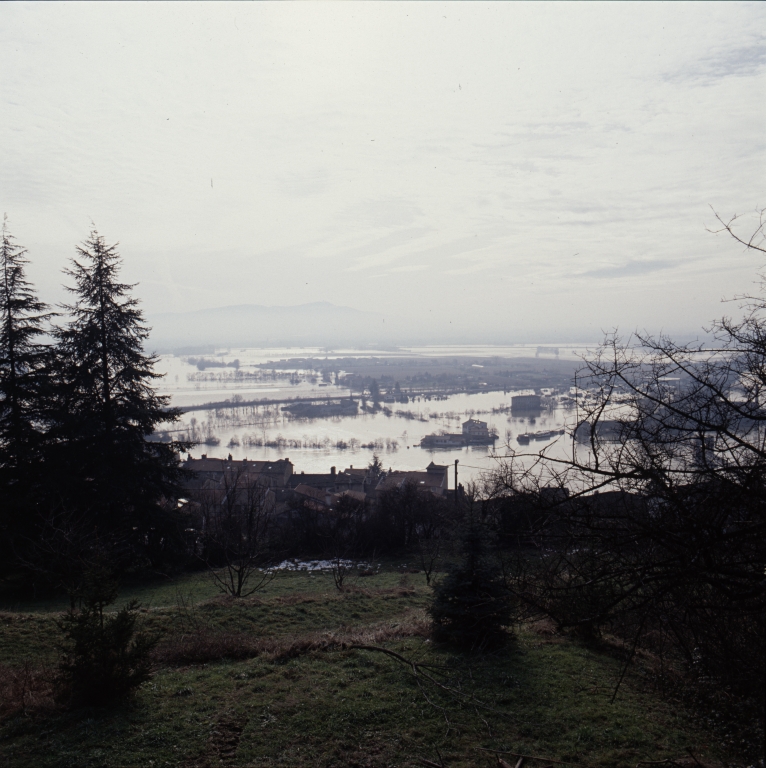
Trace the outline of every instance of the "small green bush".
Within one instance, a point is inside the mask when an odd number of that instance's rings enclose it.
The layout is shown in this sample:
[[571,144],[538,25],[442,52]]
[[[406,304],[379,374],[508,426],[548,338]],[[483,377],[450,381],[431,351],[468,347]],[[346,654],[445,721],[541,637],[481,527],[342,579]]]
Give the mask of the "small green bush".
[[80,594],[81,608],[70,610],[59,625],[64,634],[64,641],[60,647],[63,654],[57,679],[57,699],[72,705],[104,705],[123,699],[150,677],[150,655],[159,638],[137,629],[137,601],[133,600],[114,614],[104,614],[104,608],[115,600],[117,593],[116,585],[112,580],[92,578]]
[[448,564],[446,568],[446,575],[435,585],[429,611],[432,621],[434,640],[451,644],[463,650],[474,651],[490,650],[503,644],[509,637],[508,630],[513,620],[513,602],[505,584],[500,564],[492,552],[490,534],[481,523],[470,520],[464,524],[459,533],[460,556],[457,562]]

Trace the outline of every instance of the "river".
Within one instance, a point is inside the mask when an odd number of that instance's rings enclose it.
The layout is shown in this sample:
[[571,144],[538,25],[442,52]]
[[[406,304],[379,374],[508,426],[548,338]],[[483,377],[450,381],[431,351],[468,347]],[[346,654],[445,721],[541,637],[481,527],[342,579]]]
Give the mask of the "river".
[[[535,453],[552,441],[552,455],[563,456],[571,452],[571,438],[567,433],[551,441],[535,441],[521,446],[516,438],[523,433],[572,428],[576,420],[573,410],[559,405],[537,413],[510,413],[511,397],[531,391],[498,391],[417,397],[406,403],[382,403],[383,409],[356,415],[294,420],[281,410],[280,404],[243,406],[233,401],[284,400],[295,398],[349,397],[349,389],[324,381],[315,369],[308,368],[274,371],[256,366],[271,361],[298,358],[315,358],[318,362],[344,357],[400,356],[533,357],[538,350],[535,346],[506,347],[428,347],[394,351],[384,350],[257,349],[228,350],[205,357],[218,365],[200,370],[192,358],[164,354],[156,367],[164,375],[160,392],[170,396],[172,405],[187,409],[180,423],[171,426],[163,436],[192,438],[201,442],[190,451],[195,458],[200,455],[267,460],[290,458],[297,472],[329,472],[331,467],[367,466],[375,452],[387,469],[422,470],[431,462],[453,465],[458,459],[460,483],[476,479],[484,472],[496,468],[510,448],[520,452]],[[421,437],[441,431],[460,432],[462,422],[471,417],[484,421],[500,435],[495,445],[429,450],[420,447]],[[580,355],[587,351],[581,346],[558,345],[559,354]],[[196,405],[229,400],[228,408],[192,409]],[[450,471],[450,487],[455,480]]]

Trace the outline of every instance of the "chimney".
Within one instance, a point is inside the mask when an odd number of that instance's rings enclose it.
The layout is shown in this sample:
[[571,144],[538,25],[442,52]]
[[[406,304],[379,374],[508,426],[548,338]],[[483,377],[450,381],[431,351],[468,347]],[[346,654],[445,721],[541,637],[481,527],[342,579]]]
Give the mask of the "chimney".
[[207,454],[202,454],[201,457],[203,459],[207,459]]
[[333,466],[331,468],[331,475],[334,476],[336,475],[336,468],[337,467]]

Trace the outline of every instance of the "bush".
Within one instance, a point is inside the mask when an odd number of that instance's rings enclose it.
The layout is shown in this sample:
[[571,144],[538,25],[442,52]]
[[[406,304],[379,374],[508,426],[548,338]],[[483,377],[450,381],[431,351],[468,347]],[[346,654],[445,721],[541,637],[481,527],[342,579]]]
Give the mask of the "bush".
[[446,576],[435,585],[433,597],[429,610],[432,621],[434,639],[451,644],[463,650],[480,651],[498,647],[508,639],[507,629],[513,622],[513,609],[511,597],[505,585],[500,564],[492,554],[490,534],[482,524],[469,520],[462,528],[459,534],[460,558],[458,562],[446,565]]
[[25,659],[21,665],[15,667],[0,663],[0,720],[21,713],[26,715],[48,709],[53,707],[52,677],[44,666],[33,665],[30,659]]
[[137,630],[137,601],[131,601],[114,615],[104,614],[104,608],[116,600],[116,584],[109,579],[90,578],[83,590],[80,609],[70,611],[59,625],[66,638],[61,647],[63,653],[57,680],[57,698],[72,705],[105,705],[127,697],[131,692],[150,677],[150,654],[156,645],[159,637]]

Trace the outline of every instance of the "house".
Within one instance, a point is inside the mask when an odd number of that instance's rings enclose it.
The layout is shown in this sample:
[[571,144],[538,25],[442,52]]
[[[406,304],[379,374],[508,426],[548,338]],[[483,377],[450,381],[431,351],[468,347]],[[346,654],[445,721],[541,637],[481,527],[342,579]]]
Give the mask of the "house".
[[324,509],[330,508],[337,499],[336,495],[305,484],[299,484],[293,489],[292,500],[298,500],[308,504],[317,511]]
[[463,434],[458,434],[453,433],[449,434],[434,434],[428,435],[422,438],[420,443],[421,447],[428,448],[459,448],[465,446],[465,439]]
[[511,408],[512,412],[525,411],[537,411],[541,410],[541,396],[532,394],[534,395],[519,395],[511,398]]
[[476,419],[470,419],[462,424],[462,433],[430,434],[421,439],[421,448],[458,448],[468,445],[487,445],[494,442],[497,438],[497,432],[489,429],[487,423]]
[[574,431],[574,439],[579,443],[589,443],[594,436],[600,442],[619,442],[622,435],[627,433],[628,426],[619,420],[599,419],[595,425],[588,421],[584,420],[578,423]]
[[491,441],[487,423],[476,419],[470,419],[462,424],[462,435],[466,444],[487,444]]
[[381,494],[388,490],[400,489],[407,483],[411,484],[420,491],[432,493],[438,496],[445,496],[448,488],[448,467],[443,465],[437,465],[432,462],[425,471],[392,471],[382,474],[375,488],[375,495],[378,500]]
[[357,472],[337,472],[336,467],[331,467],[329,473],[308,473],[302,472],[293,474],[289,480],[288,487],[294,489],[299,485],[303,485],[334,493],[340,493],[347,490],[364,491],[364,478]]
[[341,472],[348,480],[348,489],[355,492],[364,493],[373,488],[377,481],[378,473],[368,468],[356,468],[352,465]]
[[287,487],[289,480],[293,473],[293,465],[288,458],[272,461],[233,460],[230,454],[227,459],[213,458],[204,454],[198,459],[194,459],[190,454],[188,459],[182,463],[182,468],[193,473],[193,476],[184,481],[183,485],[185,490],[193,490],[202,488],[209,479],[220,484],[225,476],[230,479],[235,477],[243,479],[246,483],[257,478],[259,483],[275,489]]

